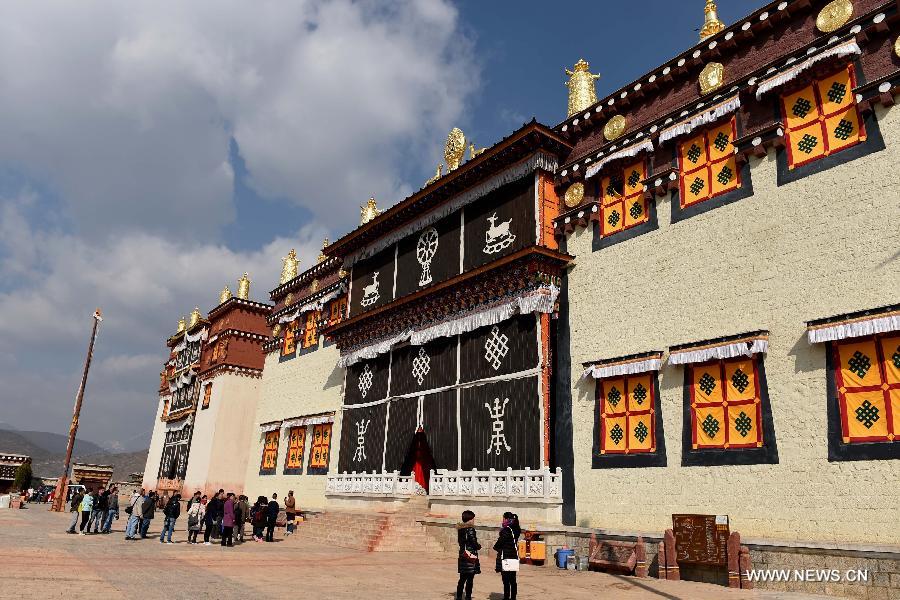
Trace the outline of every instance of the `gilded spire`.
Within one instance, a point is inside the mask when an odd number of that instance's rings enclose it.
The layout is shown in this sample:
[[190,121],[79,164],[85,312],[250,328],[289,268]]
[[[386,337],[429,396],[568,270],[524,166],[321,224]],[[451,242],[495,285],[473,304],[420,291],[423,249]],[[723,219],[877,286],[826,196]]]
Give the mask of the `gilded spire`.
[[297,276],[300,262],[293,247],[288,254],[288,255],[282,258],[283,266],[280,278],[280,284],[284,284]]
[[242,277],[238,281],[238,286],[237,297],[244,300],[249,300],[249,294],[251,281],[249,278],[247,273],[245,272]]
[[201,315],[199,307],[195,307],[191,312],[190,315],[189,328],[192,328],[198,324],[201,318]]
[[579,61],[575,63],[573,72],[567,69],[565,71],[569,78],[565,85],[569,88],[568,101],[568,111],[567,115],[571,116],[591,106],[597,102],[595,82],[601,75],[591,73],[588,62],[583,59],[579,59]]
[[380,214],[374,197],[370,197],[365,206],[360,207],[361,209],[361,218],[360,225],[364,225],[372,220]]
[[232,297],[232,293],[229,287],[226,285],[220,293],[219,302],[221,304],[225,302]]
[[181,333],[185,331],[186,329],[186,318],[183,316],[179,319],[177,329],[177,333]]
[[320,253],[317,260],[319,263],[323,262],[328,258],[326,254],[325,256],[324,250],[329,244],[329,240],[326,236],[323,241],[322,247],[322,251]]
[[717,12],[717,3],[713,0],[707,0],[704,11],[704,24],[700,31],[700,39],[703,40],[725,30],[725,24],[719,20]]

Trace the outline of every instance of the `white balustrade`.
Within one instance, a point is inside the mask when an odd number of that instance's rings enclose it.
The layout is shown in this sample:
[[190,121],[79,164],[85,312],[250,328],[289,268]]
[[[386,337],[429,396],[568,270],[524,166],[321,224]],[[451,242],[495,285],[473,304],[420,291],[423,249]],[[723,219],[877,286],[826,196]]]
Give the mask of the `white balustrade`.
[[562,474],[559,468],[552,472],[549,468],[516,470],[510,468],[505,471],[496,471],[492,469],[485,471],[449,471],[440,469],[431,471],[428,496],[446,498],[462,497],[489,501],[493,499],[500,501],[512,500],[529,501],[562,502]]
[[379,496],[398,497],[422,495],[426,494],[425,490],[416,482],[413,476],[401,476],[398,471],[386,473],[358,473],[354,472],[328,475],[326,483],[326,494],[358,496]]

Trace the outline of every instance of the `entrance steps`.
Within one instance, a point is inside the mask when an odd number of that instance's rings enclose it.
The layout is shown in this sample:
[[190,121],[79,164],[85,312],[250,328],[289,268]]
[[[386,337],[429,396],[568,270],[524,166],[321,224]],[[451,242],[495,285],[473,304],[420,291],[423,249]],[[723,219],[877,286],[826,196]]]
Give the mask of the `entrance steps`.
[[292,538],[322,544],[373,552],[430,552],[439,553],[446,552],[445,548],[438,540],[427,533],[425,527],[415,520],[426,515],[428,511],[427,498],[416,498],[412,499],[401,508],[393,512],[370,512],[339,510],[328,510],[297,524],[296,531]]

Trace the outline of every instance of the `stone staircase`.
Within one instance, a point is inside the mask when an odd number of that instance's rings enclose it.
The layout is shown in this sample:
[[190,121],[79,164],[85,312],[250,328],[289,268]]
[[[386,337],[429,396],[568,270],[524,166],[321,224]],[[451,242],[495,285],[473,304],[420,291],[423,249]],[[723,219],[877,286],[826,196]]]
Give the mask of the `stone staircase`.
[[321,544],[374,552],[428,552],[441,553],[447,551],[438,539],[428,534],[424,526],[416,521],[428,512],[427,498],[414,498],[395,512],[364,512],[328,510],[298,524],[294,535],[288,540],[309,541]]

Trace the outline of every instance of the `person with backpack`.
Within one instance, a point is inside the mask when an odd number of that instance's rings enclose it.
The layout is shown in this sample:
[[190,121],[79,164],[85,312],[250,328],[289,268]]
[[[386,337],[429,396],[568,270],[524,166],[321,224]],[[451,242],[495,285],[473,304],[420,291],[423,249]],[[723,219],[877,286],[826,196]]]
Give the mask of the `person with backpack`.
[[80,506],[84,496],[80,491],[76,491],[72,496],[70,502],[70,511],[72,514],[70,525],[66,532],[69,534],[74,534],[76,533],[75,529],[80,516]]
[[173,544],[172,537],[176,521],[180,515],[181,507],[180,503],[181,499],[180,494],[176,493],[168,501],[164,509],[164,522],[160,537],[160,543],[166,543]]
[[459,577],[455,600],[463,600],[463,593],[465,590],[465,600],[472,600],[474,576],[481,573],[478,551],[482,548],[478,542],[475,527],[475,513],[469,510],[462,512],[462,520],[457,526],[459,551],[458,560],[458,569]]
[[152,519],[154,518],[158,496],[155,491],[151,491],[149,495],[145,497],[141,505],[141,514],[140,539],[146,539]]
[[141,515],[143,502],[146,498],[145,492],[142,488],[140,496],[135,492],[125,510],[129,517],[126,527],[125,540],[133,540],[138,539],[141,523]]
[[267,501],[265,496],[259,496],[251,512],[252,523],[254,540],[257,542],[263,542],[263,532],[266,523]]
[[516,600],[517,592],[517,583],[516,579],[519,568],[518,539],[521,533],[518,516],[511,512],[504,512],[498,539],[493,548],[497,552],[496,571],[501,574],[504,590],[503,600]]
[[197,544],[197,537],[201,529],[205,518],[207,502],[207,496],[203,495],[198,501],[192,502],[187,512],[188,518],[188,544]]

